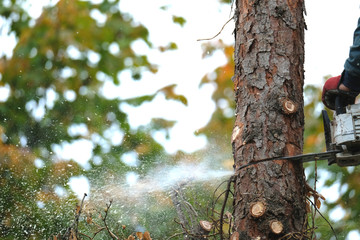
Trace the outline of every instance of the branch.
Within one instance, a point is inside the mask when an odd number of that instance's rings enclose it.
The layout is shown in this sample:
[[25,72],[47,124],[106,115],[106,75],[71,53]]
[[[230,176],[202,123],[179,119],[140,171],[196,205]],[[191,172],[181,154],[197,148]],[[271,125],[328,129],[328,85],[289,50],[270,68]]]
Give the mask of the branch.
[[85,192],[82,200],[80,206],[77,206],[75,213],[76,213],[75,217],[75,221],[72,223],[63,236],[64,239],[69,239],[70,237],[74,237],[73,234],[75,234],[75,237],[78,238],[78,225],[80,216],[83,206],[84,200],[87,195]]
[[75,232],[77,238],[78,236],[78,227],[80,215],[82,210],[84,201],[87,195],[88,194],[84,193],[83,199],[82,199],[80,207],[78,210],[75,220]]
[[[314,228],[309,228],[311,229],[306,229],[305,231],[301,232],[292,232],[285,235],[278,239],[279,240],[303,240],[304,238],[304,232],[305,233],[309,232],[310,231],[314,232]],[[306,239],[313,239],[311,238],[305,238]]]
[[166,240],[169,240],[173,238],[184,234],[185,233],[175,233],[175,234],[167,238]]
[[228,181],[227,187],[225,195],[225,198],[222,207],[220,215],[220,227],[219,232],[220,236],[220,240],[223,240],[223,221],[225,209],[226,205],[230,190],[231,186],[231,183],[235,182],[235,177],[233,174]]
[[[104,227],[99,227],[99,229],[94,233],[92,238],[89,238],[93,240],[97,234],[101,232],[103,230],[107,228]],[[80,233],[80,234],[85,235],[85,234]]]
[[91,240],[94,238],[80,232],[79,233],[79,234],[89,238]]
[[[314,192],[316,192],[316,188],[317,176],[317,161],[315,161],[315,174],[314,179],[315,177],[314,182]],[[313,226],[311,227],[315,227],[315,223],[316,211],[317,210],[315,210],[312,218],[313,218],[312,221]],[[317,199],[316,200],[314,196],[314,200],[316,204]],[[312,234],[312,239],[314,235],[314,231]],[[315,204],[315,209],[318,207]]]
[[[214,201],[217,190],[225,183],[229,181],[228,180],[224,180],[226,181],[221,182],[214,191],[212,199],[211,207],[212,209],[212,215],[210,216],[214,216],[215,208],[216,203],[219,198],[218,196],[215,201]],[[225,193],[226,192],[222,192],[220,195],[220,196]]]
[[116,239],[119,240],[119,238],[113,233],[111,231],[107,225],[106,220],[108,213],[109,210],[111,206],[112,202],[112,200],[110,200],[109,204],[106,204],[107,208],[105,210],[105,215],[103,219],[103,220],[105,227],[105,228],[108,232],[112,238],[112,239]]
[[177,191],[176,190],[177,194],[176,197],[181,199],[179,200],[178,198],[178,201],[181,206],[181,203],[183,207],[182,209],[180,205],[180,210],[184,209],[184,211],[188,216],[190,219],[191,227],[192,231],[195,231],[194,222],[195,224],[194,218],[198,217],[198,214],[192,205],[187,201],[185,199],[181,191],[180,185]]
[[196,41],[200,41],[211,40],[215,38],[219,35],[220,35],[223,30],[228,23],[235,18],[233,17],[231,17],[222,27],[220,31],[214,36],[210,38],[199,39]]
[[[173,188],[173,194],[171,194],[171,198],[174,206],[175,206],[180,222],[180,223],[182,227],[184,235],[186,232],[187,231],[185,226],[188,225],[188,222],[185,216],[184,215],[183,211],[181,208],[181,204],[178,198],[180,194],[179,189],[177,189]],[[183,238],[186,240],[189,238],[185,237]]]
[[311,199],[307,197],[307,200],[313,205],[315,209],[319,214],[327,223],[330,227],[336,239],[337,240],[338,240],[336,233],[330,222],[327,220],[317,208],[315,204],[311,201]]
[[169,238],[167,239],[169,239],[182,234],[185,234],[189,236],[194,237],[194,239],[209,239],[207,238],[212,237],[218,235],[218,233],[216,233],[208,235],[204,235],[194,234],[188,231],[184,225],[180,222],[179,222],[175,219],[174,218],[175,223],[180,224],[182,228],[183,228],[185,232],[183,233],[177,233],[173,235]]

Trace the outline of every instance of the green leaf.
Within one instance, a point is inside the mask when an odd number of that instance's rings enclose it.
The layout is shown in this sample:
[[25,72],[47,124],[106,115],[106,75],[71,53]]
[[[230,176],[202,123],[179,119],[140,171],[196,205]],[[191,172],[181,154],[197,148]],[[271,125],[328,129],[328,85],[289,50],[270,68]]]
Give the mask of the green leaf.
[[174,88],[178,85],[174,84],[173,84],[168,86],[167,86],[159,90],[158,89],[158,93],[160,92],[164,94],[166,99],[172,99],[180,102],[187,106],[188,103],[186,97],[182,95],[179,95],[174,92]]
[[171,50],[175,50],[179,48],[178,47],[176,43],[175,42],[171,42],[169,45],[169,49]]
[[152,101],[156,95],[157,94],[152,94],[154,95],[147,95],[139,97],[128,99],[127,99],[123,101],[133,106],[139,106],[145,102],[148,101]]
[[152,129],[160,130],[161,129],[167,129],[171,128],[175,125],[176,121],[172,121],[160,118],[153,118],[151,121],[151,125]]
[[186,22],[186,20],[182,17],[177,16],[173,15],[173,22],[178,24],[183,27]]
[[164,10],[168,10],[169,6],[163,5],[165,6],[161,6],[160,9],[166,11]]
[[178,49],[178,47],[176,43],[175,42],[171,42],[166,46],[160,46],[159,49],[161,52],[164,52],[168,50],[174,50]]

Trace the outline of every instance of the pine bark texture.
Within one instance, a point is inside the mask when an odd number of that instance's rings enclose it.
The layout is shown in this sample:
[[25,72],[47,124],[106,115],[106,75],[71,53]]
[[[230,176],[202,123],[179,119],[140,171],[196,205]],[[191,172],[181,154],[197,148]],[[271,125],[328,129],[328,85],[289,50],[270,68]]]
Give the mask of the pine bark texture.
[[[269,157],[297,155],[302,153],[304,118],[303,108],[304,48],[304,35],[305,23],[303,15],[304,9],[304,0],[237,0],[235,16],[235,68],[234,87],[236,99],[236,119],[232,137],[233,151],[236,169],[248,163]],[[239,232],[239,239],[278,239],[286,234],[303,231],[307,224],[306,216],[304,171],[301,163],[281,160],[276,160],[252,165],[241,170],[236,170],[234,205],[234,231]],[[250,213],[251,206],[259,201],[265,205],[265,212],[258,217]],[[281,234],[275,234],[269,226],[272,221],[279,221],[283,227]]]

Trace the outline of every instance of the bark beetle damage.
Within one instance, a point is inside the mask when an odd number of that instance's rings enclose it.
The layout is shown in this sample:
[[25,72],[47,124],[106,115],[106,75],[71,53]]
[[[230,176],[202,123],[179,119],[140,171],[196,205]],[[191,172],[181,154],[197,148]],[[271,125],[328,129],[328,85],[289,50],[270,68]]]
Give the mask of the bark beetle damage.
[[[235,66],[234,87],[236,102],[236,119],[232,137],[233,152],[236,168],[253,161],[281,155],[293,155],[302,153],[304,116],[303,111],[303,92],[304,30],[305,24],[303,16],[304,5],[303,0],[271,0],[267,1],[251,0],[237,0],[235,15]],[[238,233],[239,239],[277,239],[284,234],[291,232],[301,232],[306,220],[305,183],[302,165],[281,160],[272,162],[266,162],[251,166],[236,173],[234,200],[234,232]],[[255,216],[250,204],[261,202],[267,207],[260,217]],[[275,219],[279,221],[274,225],[269,225],[270,221]]]

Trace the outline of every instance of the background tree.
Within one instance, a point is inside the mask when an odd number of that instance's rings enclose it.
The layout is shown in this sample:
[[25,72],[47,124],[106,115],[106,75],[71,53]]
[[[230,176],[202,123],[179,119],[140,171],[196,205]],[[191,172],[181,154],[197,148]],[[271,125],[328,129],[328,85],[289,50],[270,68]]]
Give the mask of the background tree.
[[[13,1],[0,4],[2,16],[9,20],[10,30],[18,35],[18,43],[10,59],[3,58],[1,62],[1,86],[10,90],[6,101],[0,103],[1,136],[5,151],[0,166],[1,180],[0,209],[1,238],[43,238],[66,228],[74,207],[75,199],[68,184],[72,176],[86,176],[92,186],[103,184],[116,176],[123,176],[116,180],[121,182],[126,172],[131,171],[141,173],[146,172],[155,161],[160,162],[165,159],[165,153],[162,146],[152,139],[149,129],[131,130],[126,115],[119,106],[124,103],[136,106],[146,101],[150,101],[160,92],[168,98],[178,100],[186,104],[186,98],[173,92],[174,85],[163,88],[151,95],[128,99],[106,92],[105,87],[110,85],[113,89],[121,83],[120,73],[126,69],[130,72],[133,80],[139,80],[144,71],[156,73],[157,67],[149,62],[146,56],[136,54],[132,48],[132,43],[136,40],[141,40],[151,47],[146,28],[134,22],[131,17],[118,11],[119,1],[104,1],[99,4],[81,1],[63,1],[58,2],[55,6],[47,8],[36,22],[29,17],[24,9],[25,1]],[[89,163],[81,166],[76,162],[61,154],[70,144],[82,149],[81,155]],[[132,166],[120,161],[122,155],[128,153],[136,153],[138,165]],[[172,126],[171,122],[159,119],[152,123],[158,129],[166,129]],[[93,18],[94,14],[103,18]],[[48,223],[54,217],[53,224]]]
[[[271,157],[301,154],[303,143],[303,127],[304,123],[302,90],[303,86],[304,36],[305,25],[303,16],[304,2],[300,0],[291,2],[285,1],[237,1],[235,17],[236,21],[235,38],[235,74],[234,83],[236,99],[236,121],[232,136],[233,148],[236,169],[250,162]],[[282,161],[275,161],[258,164],[236,171],[236,175],[234,203],[235,230],[239,235],[239,239],[277,239],[279,234],[289,234],[297,232],[304,232],[306,225],[305,194],[305,182],[303,169],[301,163]],[[278,233],[270,225],[273,220],[279,221],[283,227]],[[252,207],[257,203],[261,203],[263,207],[261,214],[255,214]]]

